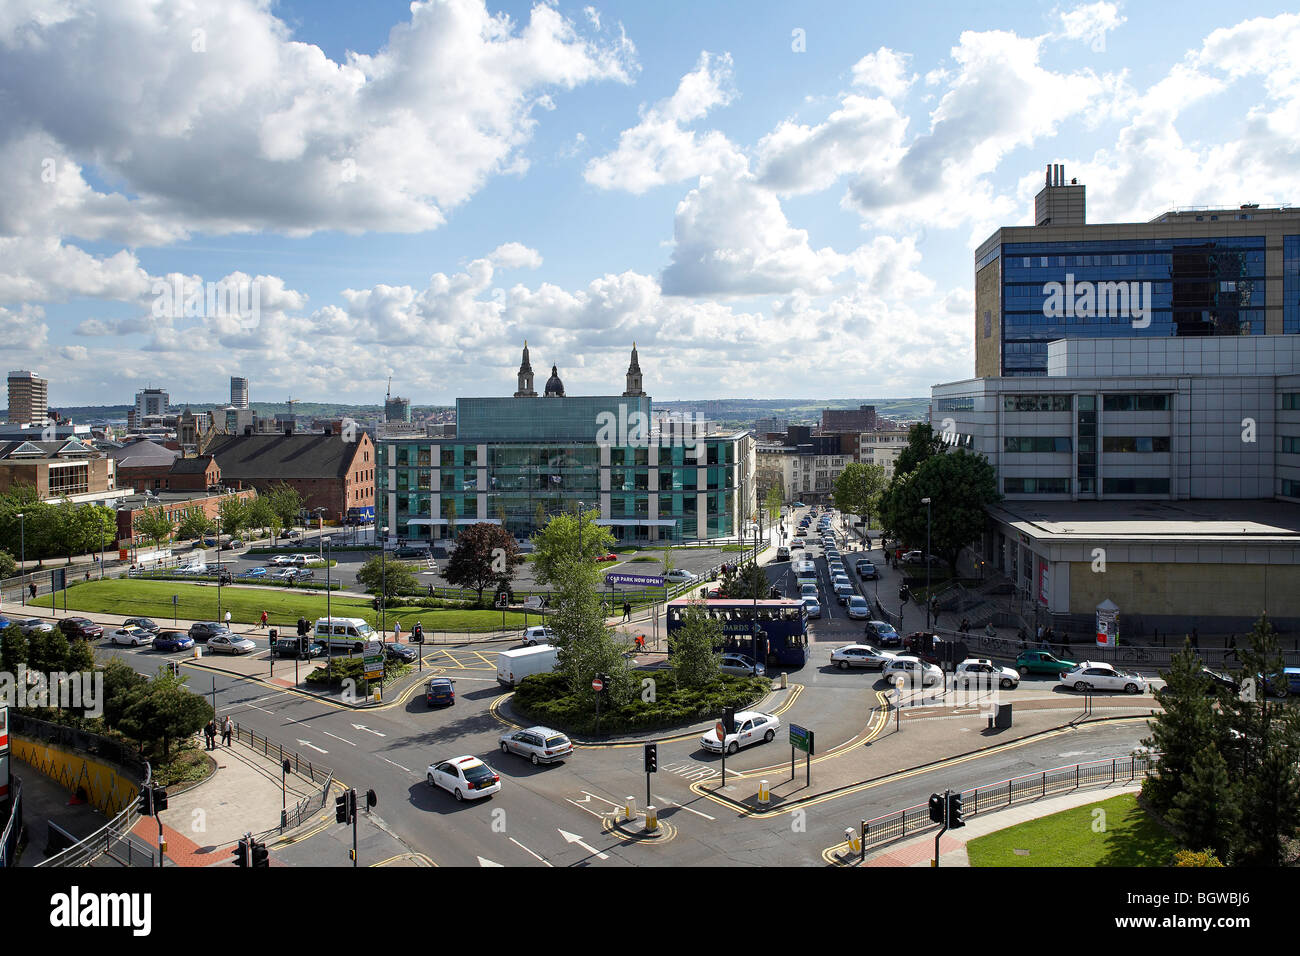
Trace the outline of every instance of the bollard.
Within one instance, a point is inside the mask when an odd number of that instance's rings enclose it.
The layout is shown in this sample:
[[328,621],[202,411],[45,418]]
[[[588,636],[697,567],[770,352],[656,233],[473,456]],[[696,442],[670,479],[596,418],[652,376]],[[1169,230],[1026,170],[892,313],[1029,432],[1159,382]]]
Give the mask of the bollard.
[[636,810],[635,796],[627,796],[624,809],[626,819],[629,821],[635,820],[637,815]]
[[202,646],[196,643],[193,649],[193,659],[200,659],[202,656]]
[[382,689],[377,687],[374,694],[376,703],[382,702]]
[[850,826],[845,829],[846,842],[848,847],[849,854],[860,854],[861,850],[861,842],[858,833]]
[[780,676],[780,683],[779,685],[780,689],[784,690],[788,688],[788,673],[782,672]]
[[758,793],[758,802],[760,806],[768,806],[770,799],[768,780],[761,780]]
[[645,829],[649,832],[654,833],[658,832],[657,810],[652,806],[646,806],[646,818]]

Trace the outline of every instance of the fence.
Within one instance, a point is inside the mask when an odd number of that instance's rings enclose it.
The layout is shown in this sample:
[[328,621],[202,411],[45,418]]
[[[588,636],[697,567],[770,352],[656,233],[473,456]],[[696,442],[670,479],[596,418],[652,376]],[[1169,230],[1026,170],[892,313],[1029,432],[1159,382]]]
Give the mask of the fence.
[[[1158,758],[1158,754],[1142,754],[1077,764],[1008,779],[962,792],[964,814],[969,817],[1010,807],[1016,804],[1038,800],[1051,795],[1092,787],[1109,786],[1119,782],[1131,782],[1149,773]],[[863,854],[868,846],[875,846],[934,830],[940,825],[930,820],[928,802],[867,820],[863,826]]]
[[[120,812],[106,825],[77,844],[39,863],[37,867],[67,867],[86,866],[98,857],[107,854],[118,862],[129,866],[152,867],[155,863],[154,851],[130,835],[139,817],[137,800],[129,800]],[[151,766],[145,760],[142,787],[149,786],[152,780]]]
[[0,869],[17,865],[17,848],[22,828],[22,786],[21,779],[11,775],[11,794],[9,802],[9,818],[2,833],[0,833]]
[[282,745],[275,743],[236,723],[234,729],[234,738],[254,752],[275,760],[281,765],[288,759],[293,773],[307,778],[320,786],[319,792],[307,794],[292,807],[284,811],[279,825],[257,834],[261,836],[274,832],[283,833],[300,825],[306,817],[324,805],[329,795],[334,776],[333,769],[304,758],[295,751],[286,751]]

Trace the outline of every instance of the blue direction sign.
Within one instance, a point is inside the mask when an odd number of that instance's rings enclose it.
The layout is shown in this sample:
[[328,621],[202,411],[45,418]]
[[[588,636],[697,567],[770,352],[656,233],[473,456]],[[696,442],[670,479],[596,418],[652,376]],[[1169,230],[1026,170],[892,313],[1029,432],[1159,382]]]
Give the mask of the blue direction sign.
[[792,723],[789,726],[789,738],[792,748],[796,748],[810,755],[814,753],[814,735],[813,731]]
[[664,580],[663,576],[652,576],[617,573],[609,573],[604,580],[607,585],[625,585],[639,587],[664,587]]

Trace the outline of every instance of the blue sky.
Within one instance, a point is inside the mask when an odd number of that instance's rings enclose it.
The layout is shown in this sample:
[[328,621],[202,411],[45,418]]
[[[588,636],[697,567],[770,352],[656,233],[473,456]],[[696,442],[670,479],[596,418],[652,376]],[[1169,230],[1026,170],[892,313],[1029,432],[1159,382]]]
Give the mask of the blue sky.
[[[450,0],[422,4],[195,0],[186,8],[144,0],[12,2],[0,14],[0,156],[16,174],[0,182],[0,342],[12,368],[33,368],[50,378],[52,405],[125,403],[144,385],[165,386],[177,401],[224,401],[231,373],[250,377],[253,399],[378,401],[391,373],[395,390],[420,403],[450,404],[459,395],[509,394],[525,337],[537,369],[557,364],[571,393],[621,391],[628,349],[637,340],[648,391],[657,398],[910,396],[973,373],[972,247],[999,225],[1026,222],[1045,163],[1062,162],[1089,187],[1089,220],[1144,220],[1171,206],[1291,201],[1300,197],[1300,18],[1276,4],[1189,6],[1163,3],[963,4],[596,3],[540,5]],[[242,287],[257,308],[234,315],[209,301],[188,315],[163,300],[178,281],[184,290]]]

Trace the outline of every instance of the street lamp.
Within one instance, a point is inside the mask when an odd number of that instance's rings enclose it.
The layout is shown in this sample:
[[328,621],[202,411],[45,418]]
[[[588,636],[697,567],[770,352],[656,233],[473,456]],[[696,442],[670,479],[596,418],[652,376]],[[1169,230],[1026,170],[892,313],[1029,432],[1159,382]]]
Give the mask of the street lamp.
[[926,618],[927,622],[926,627],[928,633],[931,629],[931,614],[933,599],[930,593],[931,581],[930,555],[931,541],[931,497],[924,497],[921,502],[927,506],[927,529],[926,548],[924,559],[926,566]]
[[20,579],[22,599],[22,605],[25,606],[25,602],[27,590],[25,579],[25,517],[24,513],[18,513],[17,516],[20,521],[20,539],[21,561]]
[[[326,619],[329,624],[331,636],[333,632],[333,627],[331,609],[331,575],[330,560],[328,556],[325,560],[326,566],[326,583],[327,615]],[[327,670],[332,671],[332,657],[333,639],[327,641],[328,655]],[[321,541],[322,547],[331,546],[331,537],[322,537]],[[329,552],[332,556],[332,546]]]

